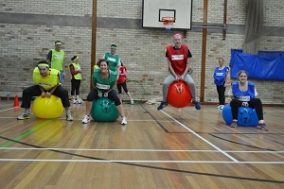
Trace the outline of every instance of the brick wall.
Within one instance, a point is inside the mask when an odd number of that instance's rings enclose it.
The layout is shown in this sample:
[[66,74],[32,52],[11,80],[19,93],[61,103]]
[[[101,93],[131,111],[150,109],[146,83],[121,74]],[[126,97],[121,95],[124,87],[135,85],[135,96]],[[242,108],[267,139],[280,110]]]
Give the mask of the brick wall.
[[[54,45],[54,40],[60,40],[64,42],[67,63],[74,54],[79,55],[83,69],[84,77],[81,90],[83,97],[88,93],[89,87],[91,44],[91,28],[92,0],[52,0],[48,1],[42,0],[17,1],[13,0],[7,1],[1,0],[0,5],[0,37],[1,44],[0,49],[0,96],[20,94],[23,88],[32,84],[31,75],[32,70],[38,60],[44,58],[48,52]],[[162,81],[167,74],[167,70],[164,58],[164,45],[171,43],[170,35],[163,30],[155,29],[156,30],[141,28],[142,6],[142,0],[97,0],[97,17],[99,21],[97,31],[97,57],[101,57],[105,51],[109,51],[110,44],[114,43],[118,45],[117,51],[129,69],[129,79],[128,86],[135,99],[161,99],[161,93]],[[244,37],[243,29],[246,17],[246,8],[247,0],[228,0],[228,15],[227,22],[229,29],[225,40],[222,39],[222,30],[220,26],[223,22],[223,0],[209,1],[208,24],[218,25],[218,29],[208,33],[207,39],[206,60],[205,101],[217,102],[217,94],[212,79],[213,70],[217,65],[216,56],[225,55],[227,63],[230,59],[230,48],[242,48]],[[271,50],[284,51],[284,40],[283,29],[283,19],[284,13],[282,0],[265,1],[265,26],[275,27],[276,32],[263,36],[259,43],[261,50]],[[195,26],[202,24],[203,12],[203,1],[194,0],[192,11],[193,30],[186,32],[184,42],[190,46],[193,56],[191,61],[194,71],[192,76],[196,83],[197,93],[200,93],[200,84],[202,37],[201,29]],[[265,103],[283,103],[283,82],[261,81],[256,81],[258,91],[260,96]],[[20,24],[16,20],[11,20],[11,15],[17,18],[25,18]],[[69,81],[63,85],[70,90]],[[82,19],[84,23],[74,21],[74,19]]]
[[[89,27],[73,26],[69,24],[61,25],[56,23],[65,16],[71,16],[84,17],[92,14],[92,0],[82,0],[78,1],[74,0],[62,1],[52,0],[48,1],[40,0],[18,1],[12,0],[10,1],[4,1],[0,3],[0,13],[10,13],[10,15],[2,15],[3,20],[11,20],[11,15],[20,18],[24,16],[22,24],[10,22],[0,22],[0,39],[1,43],[0,52],[1,59],[0,72],[1,81],[0,88],[0,96],[7,96],[21,95],[21,91],[26,87],[32,85],[32,71],[38,61],[45,58],[50,49],[54,47],[54,42],[59,39],[64,43],[63,48],[66,53],[65,63],[68,64],[73,55],[79,55],[85,75],[81,88],[89,88],[90,57],[91,45],[91,24]],[[63,86],[70,89],[69,73],[67,72],[67,81]],[[54,17],[46,17],[50,15],[58,15],[58,18]],[[29,20],[29,24],[25,23]],[[39,18],[40,14],[43,16]]]
[[21,13],[37,14],[58,15],[69,15],[76,16],[74,15],[83,16],[87,14],[91,15],[92,13],[92,0],[79,0],[81,1],[73,0],[47,0],[49,1],[43,0],[8,0],[10,1],[5,0],[1,0],[0,8],[0,12]]

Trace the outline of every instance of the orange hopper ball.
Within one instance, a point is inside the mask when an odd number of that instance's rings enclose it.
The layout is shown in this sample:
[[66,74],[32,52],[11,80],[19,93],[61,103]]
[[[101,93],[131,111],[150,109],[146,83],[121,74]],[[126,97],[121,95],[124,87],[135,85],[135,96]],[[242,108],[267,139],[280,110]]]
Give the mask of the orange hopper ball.
[[188,106],[192,99],[191,92],[188,85],[182,80],[177,80],[179,81],[175,81],[169,86],[168,91],[167,102],[172,106],[178,108],[182,108]]

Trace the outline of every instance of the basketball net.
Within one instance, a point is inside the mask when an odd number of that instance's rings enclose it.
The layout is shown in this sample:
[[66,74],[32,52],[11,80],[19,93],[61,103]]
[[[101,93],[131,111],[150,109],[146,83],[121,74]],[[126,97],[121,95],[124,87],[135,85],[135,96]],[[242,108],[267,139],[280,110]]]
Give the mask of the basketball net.
[[167,32],[171,32],[172,26],[173,28],[173,22],[174,24],[175,18],[173,17],[163,17],[162,20],[164,26]]

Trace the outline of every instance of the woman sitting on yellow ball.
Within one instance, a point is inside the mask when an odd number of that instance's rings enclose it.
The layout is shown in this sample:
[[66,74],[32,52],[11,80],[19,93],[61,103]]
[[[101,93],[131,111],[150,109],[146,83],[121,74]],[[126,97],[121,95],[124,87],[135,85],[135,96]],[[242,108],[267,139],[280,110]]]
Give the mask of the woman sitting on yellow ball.
[[55,70],[56,69],[49,68],[48,62],[44,60],[40,61],[39,60],[37,67],[34,69],[33,74],[33,81],[36,84],[25,89],[24,90],[22,96],[22,102],[21,107],[24,108],[24,112],[16,118],[19,120],[29,119],[30,113],[30,108],[32,99],[34,96],[49,97],[52,95],[54,95],[60,98],[65,109],[66,116],[66,120],[69,121],[73,121],[73,118],[71,114],[70,108],[70,104],[68,95],[68,91],[61,86],[59,80],[59,71]]

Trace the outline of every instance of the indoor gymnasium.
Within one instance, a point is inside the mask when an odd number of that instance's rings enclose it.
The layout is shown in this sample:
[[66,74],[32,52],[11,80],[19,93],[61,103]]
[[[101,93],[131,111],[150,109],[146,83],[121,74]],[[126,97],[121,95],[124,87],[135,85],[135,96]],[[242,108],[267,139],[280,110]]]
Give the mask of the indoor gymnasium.
[[0,0],[0,166],[0,189],[207,189],[271,189],[284,189],[284,84],[284,0],[59,0]]

